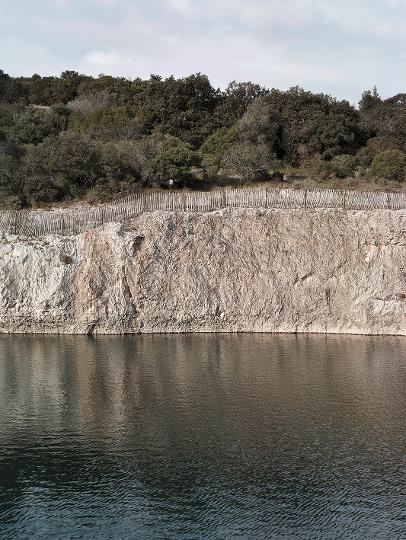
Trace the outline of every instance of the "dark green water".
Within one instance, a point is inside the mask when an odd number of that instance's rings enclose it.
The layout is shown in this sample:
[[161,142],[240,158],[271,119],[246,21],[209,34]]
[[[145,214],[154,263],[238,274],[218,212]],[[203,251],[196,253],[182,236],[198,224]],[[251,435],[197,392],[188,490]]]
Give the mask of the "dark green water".
[[145,336],[103,338],[0,336],[0,539],[74,539],[179,538],[190,539],[255,538],[365,538],[389,539],[406,538],[406,339],[349,336],[197,335],[193,336]]

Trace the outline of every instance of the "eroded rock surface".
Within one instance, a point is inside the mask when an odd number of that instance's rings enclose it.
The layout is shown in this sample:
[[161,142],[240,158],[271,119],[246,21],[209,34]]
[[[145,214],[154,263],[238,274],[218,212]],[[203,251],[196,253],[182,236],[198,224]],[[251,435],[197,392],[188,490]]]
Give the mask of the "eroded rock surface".
[[157,212],[145,213],[123,223],[111,223],[73,237],[51,236],[35,238],[7,235],[0,236],[0,332],[111,333],[147,332],[231,332],[240,331],[349,333],[406,335],[406,212],[385,210],[376,211],[227,209],[208,213]]

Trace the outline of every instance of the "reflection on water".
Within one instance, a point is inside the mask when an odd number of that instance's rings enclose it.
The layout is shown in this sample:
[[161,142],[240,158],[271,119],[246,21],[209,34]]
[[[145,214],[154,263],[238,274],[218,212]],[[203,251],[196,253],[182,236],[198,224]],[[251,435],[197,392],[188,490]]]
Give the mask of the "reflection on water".
[[89,338],[85,337],[1,336],[0,346],[0,538],[5,538],[291,538],[406,538],[406,340],[402,338],[370,338],[354,336],[190,335]]

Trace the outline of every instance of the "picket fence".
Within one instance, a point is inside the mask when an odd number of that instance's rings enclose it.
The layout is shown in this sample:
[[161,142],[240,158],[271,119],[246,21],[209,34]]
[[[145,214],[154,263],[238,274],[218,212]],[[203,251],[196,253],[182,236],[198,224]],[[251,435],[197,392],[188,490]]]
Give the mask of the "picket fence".
[[363,192],[339,190],[245,189],[234,189],[232,190],[205,192],[156,192],[135,194],[115,202],[93,206],[64,209],[38,210],[0,211],[0,232],[28,236],[42,236],[50,234],[74,235],[108,222],[118,222],[135,216],[143,212],[161,211],[205,212],[228,208],[262,208],[266,209],[325,208],[340,208],[350,210],[379,210],[383,209],[400,210],[406,209],[406,193],[374,192]]

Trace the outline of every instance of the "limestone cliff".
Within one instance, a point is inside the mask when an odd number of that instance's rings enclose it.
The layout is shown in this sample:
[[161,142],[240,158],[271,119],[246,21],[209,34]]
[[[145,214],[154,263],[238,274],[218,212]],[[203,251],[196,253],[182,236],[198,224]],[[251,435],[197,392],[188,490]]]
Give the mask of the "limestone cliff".
[[234,332],[238,331],[350,333],[406,335],[406,212],[386,210],[371,211],[226,209],[202,213],[169,212],[147,212],[123,223],[110,223],[76,236],[50,236],[36,238],[8,235],[0,235],[0,332],[83,333],[174,332]]

